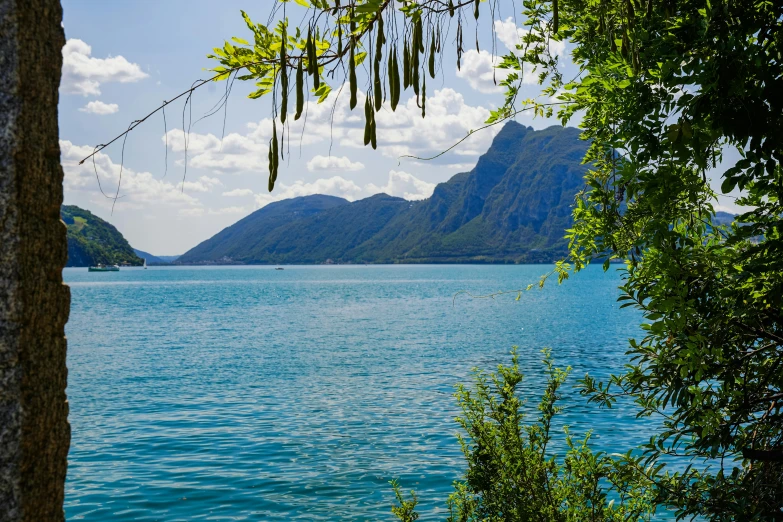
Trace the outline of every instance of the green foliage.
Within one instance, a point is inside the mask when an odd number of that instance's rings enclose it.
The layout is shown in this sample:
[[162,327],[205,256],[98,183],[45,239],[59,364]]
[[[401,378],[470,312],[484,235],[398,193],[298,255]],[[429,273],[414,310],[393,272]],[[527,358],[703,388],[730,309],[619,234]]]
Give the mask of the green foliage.
[[[712,520],[780,520],[783,504],[783,178],[783,3],[766,0],[591,0],[525,0],[521,19],[526,28],[516,52],[505,55],[499,67],[507,70],[505,105],[492,112],[489,123],[496,123],[524,109],[545,116],[555,111],[553,104],[518,99],[524,75],[534,74],[543,87],[542,95],[556,97],[563,125],[579,113],[584,140],[588,140],[586,188],[575,200],[572,228],[568,229],[569,259],[555,270],[560,281],[596,260],[626,262],[626,277],[621,300],[645,313],[645,337],[630,343],[628,371],[604,384],[585,377],[582,391],[596,402],[610,407],[618,395],[634,398],[642,415],[658,416],[665,430],[652,436],[643,462],[628,458],[627,470],[650,469],[639,478],[664,506],[675,509],[680,517],[700,516]],[[371,32],[380,18],[386,18],[387,44],[404,48],[404,87],[412,86],[422,109],[427,43],[434,32],[438,49],[456,49],[458,65],[462,55],[464,24],[484,13],[479,2],[445,3],[439,0],[358,0],[347,5],[313,4],[318,62],[326,67],[342,61],[348,47],[370,49]],[[720,177],[722,193],[739,190],[738,203],[750,209],[729,226],[713,225],[715,195],[707,179],[729,149],[741,156]],[[257,25],[250,28],[262,37],[251,50],[225,47],[220,56],[224,67],[236,67],[244,53],[276,57],[280,34]],[[580,73],[566,82],[548,46],[551,40],[567,40]],[[261,76],[252,65],[245,68],[270,91],[278,82],[268,68]],[[456,45],[439,45],[452,16],[456,22]],[[672,472],[662,465],[664,458],[679,460],[687,471]],[[302,46],[298,31],[290,43],[292,48]],[[356,86],[354,61],[350,61],[351,85]]]
[[[694,466],[686,471],[650,475],[648,485],[683,517],[697,515],[716,520],[779,520],[783,506],[783,339],[781,332],[783,296],[783,248],[780,195],[783,190],[783,100],[780,96],[783,5],[774,2],[682,1],[642,6],[629,1],[604,3],[590,11],[580,2],[561,3],[561,36],[575,44],[574,59],[582,73],[561,98],[572,103],[559,112],[564,122],[582,109],[584,136],[592,141],[586,159],[594,165],[574,211],[575,225],[569,232],[571,260],[577,270],[596,258],[625,260],[627,272],[620,300],[645,312],[644,337],[629,344],[632,362],[627,371],[604,384],[585,377],[583,392],[593,400],[609,407],[618,395],[634,397],[642,415],[656,415],[665,425],[646,447],[647,462],[656,463],[669,454]],[[713,226],[715,195],[708,184],[707,170],[717,165],[726,149],[736,149],[742,158],[723,174],[722,192],[741,189],[740,203],[752,208],[736,220],[749,225]]]
[[[359,84],[357,70],[366,69],[365,145],[377,146],[375,114],[387,99],[392,110],[396,110],[401,95],[398,50],[403,49],[403,75],[402,90],[412,88],[422,115],[426,117],[426,75],[436,78],[442,49],[454,47],[446,42],[447,33],[440,28],[450,18],[456,18],[458,63],[465,50],[462,34],[467,21],[463,13],[469,11],[472,19],[479,20],[482,0],[445,7],[442,1],[386,0],[350,0],[344,5],[338,0],[333,3],[325,0],[295,0],[298,5],[311,9],[313,16],[304,18],[301,27],[290,28],[285,9],[286,0],[275,0],[275,12],[282,12],[282,18],[274,23],[272,17],[267,25],[252,21],[246,12],[240,12],[253,38],[233,37],[207,56],[220,64],[211,70],[216,73],[215,81],[239,79],[254,82],[256,89],[248,95],[255,99],[272,93],[276,119],[285,124],[291,95],[296,96],[297,120],[306,97],[314,96],[321,104],[332,94],[332,85],[340,81],[349,84],[351,110],[357,107]],[[283,153],[282,136],[278,139],[275,125],[275,134],[269,144],[269,191],[273,190],[278,173],[279,160]],[[294,86],[288,79],[295,75]]]
[[419,516],[415,510],[418,500],[414,491],[411,491],[411,500],[406,499],[397,481],[393,479],[390,483],[395,494],[397,505],[392,506],[392,513],[402,522],[411,522],[418,520]]
[[[468,466],[463,480],[456,482],[448,501],[450,513],[449,522],[485,521],[490,522],[538,520],[570,522],[594,522],[640,520],[650,520],[655,510],[649,492],[639,487],[639,471],[619,464],[627,457],[613,458],[605,453],[592,451],[589,446],[590,433],[576,441],[566,427],[562,440],[553,440],[552,423],[561,408],[557,403],[561,397],[559,391],[569,372],[553,366],[549,350],[544,350],[544,361],[548,378],[535,421],[526,424],[525,403],[519,396],[518,389],[523,379],[514,350],[511,367],[500,365],[496,373],[490,374],[475,370],[473,388],[459,386],[455,396],[463,414],[456,420],[464,432],[458,437]],[[405,501],[396,482],[393,484],[399,505],[392,510],[402,520],[411,520],[416,500]],[[566,446],[558,459],[550,447],[557,442]]]
[[61,217],[67,226],[68,258],[67,266],[93,266],[99,264],[110,265],[117,264],[121,265],[140,266],[144,263],[137,255],[122,235],[114,226],[95,216],[90,212],[75,206],[62,206],[61,211]]

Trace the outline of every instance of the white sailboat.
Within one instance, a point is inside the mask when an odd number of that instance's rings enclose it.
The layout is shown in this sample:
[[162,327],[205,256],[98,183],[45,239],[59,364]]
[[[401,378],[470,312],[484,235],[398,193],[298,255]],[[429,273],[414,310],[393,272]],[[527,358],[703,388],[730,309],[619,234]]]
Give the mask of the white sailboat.
[[145,257],[143,260],[144,261],[143,263],[143,267],[146,271],[147,267],[147,262]]

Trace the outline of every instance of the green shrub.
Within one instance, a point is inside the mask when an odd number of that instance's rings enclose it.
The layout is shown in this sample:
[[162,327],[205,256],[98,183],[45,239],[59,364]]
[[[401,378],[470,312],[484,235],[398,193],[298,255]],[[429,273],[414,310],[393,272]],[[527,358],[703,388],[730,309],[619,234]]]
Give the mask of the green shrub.
[[[593,451],[589,445],[590,433],[577,440],[565,427],[563,453],[559,455],[552,451],[553,421],[562,408],[558,403],[561,397],[560,390],[570,371],[554,367],[549,350],[543,351],[548,383],[538,406],[538,414],[534,422],[528,422],[524,409],[525,401],[519,397],[519,387],[523,380],[515,348],[510,366],[499,365],[496,374],[475,370],[472,387],[458,386],[455,396],[462,412],[457,421],[464,432],[458,436],[467,464],[463,479],[454,483],[454,491],[449,497],[450,522],[550,521],[579,522],[650,520],[655,510],[654,498],[646,486],[643,468],[626,465],[634,458],[629,455],[613,457],[603,452]],[[392,481],[398,503],[391,510],[403,522],[417,520],[415,492],[410,500],[405,499],[397,482]]]

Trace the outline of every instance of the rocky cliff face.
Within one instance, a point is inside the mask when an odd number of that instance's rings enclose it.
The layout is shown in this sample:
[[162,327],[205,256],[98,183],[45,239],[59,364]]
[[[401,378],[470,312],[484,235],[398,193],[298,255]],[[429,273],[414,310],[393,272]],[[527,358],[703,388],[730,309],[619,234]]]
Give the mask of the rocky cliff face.
[[588,145],[579,139],[579,130],[559,127],[537,131],[510,121],[495,138],[491,147],[479,160],[472,171],[459,174],[437,186],[432,196],[425,201],[411,202],[381,194],[353,203],[327,196],[311,196],[270,204],[194,248],[179,259],[178,263],[321,263],[326,261],[386,263],[405,262],[551,262],[565,254],[564,230],[570,225],[570,214],[575,194],[582,188],[585,169],[581,162]]

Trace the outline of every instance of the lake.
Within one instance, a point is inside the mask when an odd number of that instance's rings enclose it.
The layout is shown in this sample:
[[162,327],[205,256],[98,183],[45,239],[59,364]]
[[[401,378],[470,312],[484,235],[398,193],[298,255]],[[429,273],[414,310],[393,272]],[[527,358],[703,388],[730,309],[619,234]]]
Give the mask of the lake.
[[574,367],[565,389],[563,421],[577,434],[594,429],[594,447],[622,452],[649,438],[650,426],[634,419],[633,408],[598,411],[572,390],[584,372],[604,376],[623,367],[628,338],[640,336],[638,312],[617,307],[620,273],[592,267],[559,286],[552,279],[544,289],[490,299],[471,299],[459,291],[477,294],[523,288],[551,268],[542,265],[490,266],[287,266],[282,272],[271,267],[156,267],[89,274],[85,268],[63,271],[72,293],[71,321],[67,324],[71,442],[65,506],[67,520],[392,520],[390,479],[398,478],[405,490],[416,489],[423,520],[445,520],[445,499],[465,466],[456,438],[454,384],[469,381],[472,367],[489,370],[509,361],[511,346],[518,345],[531,409],[536,405],[543,381],[540,349],[551,346],[556,365]]

